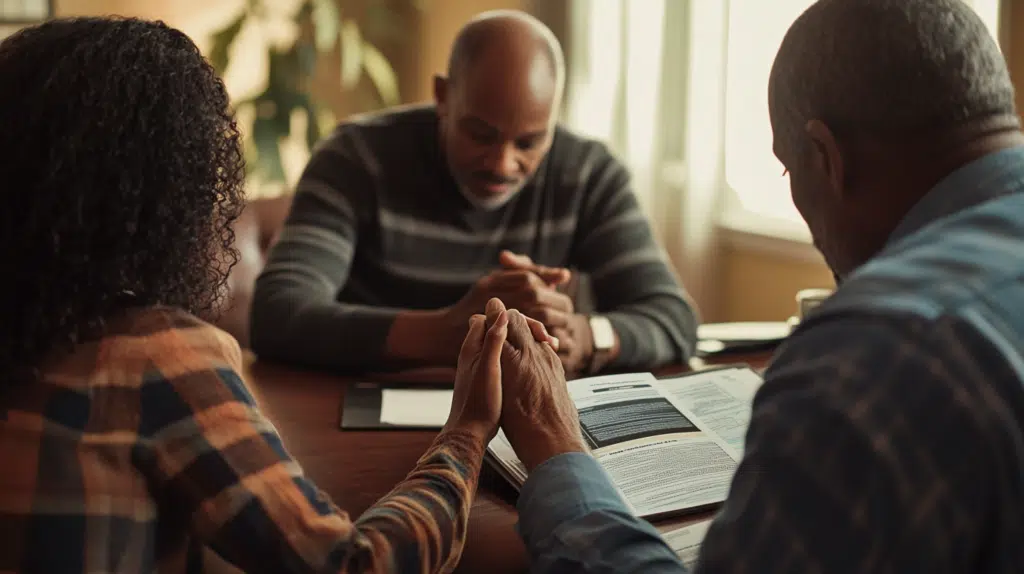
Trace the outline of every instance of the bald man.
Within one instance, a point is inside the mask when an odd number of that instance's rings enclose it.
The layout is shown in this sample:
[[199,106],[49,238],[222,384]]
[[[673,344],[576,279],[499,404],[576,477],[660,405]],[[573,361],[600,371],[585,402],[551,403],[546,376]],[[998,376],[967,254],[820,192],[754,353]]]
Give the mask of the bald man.
[[[398,109],[344,123],[318,147],[298,185],[292,212],[256,286],[251,319],[252,347],[261,357],[332,370],[369,370],[396,365],[454,365],[470,317],[492,296],[544,323],[560,341],[559,352],[568,373],[592,373],[607,367],[638,370],[686,361],[694,352],[696,315],[668,267],[631,190],[629,173],[601,143],[586,140],[555,124],[564,82],[563,57],[558,43],[544,24],[520,12],[486,12],[463,27],[452,50],[447,78],[435,78],[436,105]],[[564,288],[576,272],[590,278],[596,312],[584,315]]]
[[[769,103],[776,155],[790,172],[793,199],[810,227],[816,244],[840,280],[839,290],[803,321],[773,359],[754,403],[744,454],[725,503],[707,533],[694,571],[702,573],[957,574],[1024,573],[1024,140],[1014,106],[1014,92],[1003,56],[981,20],[961,0],[821,0],[808,9],[785,35],[770,76]],[[531,473],[518,500],[520,530],[534,562],[531,572],[681,572],[686,571],[652,527],[633,517],[606,476],[581,443],[568,394],[543,361],[544,352],[523,352],[502,358],[504,378],[502,427]],[[507,339],[533,345],[521,325]],[[528,412],[508,397],[530,396]]]

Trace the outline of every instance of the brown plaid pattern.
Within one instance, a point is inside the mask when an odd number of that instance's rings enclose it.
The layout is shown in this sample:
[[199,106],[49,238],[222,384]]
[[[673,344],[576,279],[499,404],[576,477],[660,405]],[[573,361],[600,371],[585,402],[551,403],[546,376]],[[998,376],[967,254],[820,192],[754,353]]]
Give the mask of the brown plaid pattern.
[[205,544],[243,570],[253,572],[436,572],[452,570],[460,555],[483,448],[467,437],[443,434],[405,481],[355,522],[319,493],[288,454],[272,424],[263,417],[240,376],[241,354],[235,341],[221,331],[177,310],[158,308],[132,312],[110,324],[107,335],[46,366],[42,383],[3,388],[0,408],[0,572],[187,572],[197,567],[188,550],[193,542]]

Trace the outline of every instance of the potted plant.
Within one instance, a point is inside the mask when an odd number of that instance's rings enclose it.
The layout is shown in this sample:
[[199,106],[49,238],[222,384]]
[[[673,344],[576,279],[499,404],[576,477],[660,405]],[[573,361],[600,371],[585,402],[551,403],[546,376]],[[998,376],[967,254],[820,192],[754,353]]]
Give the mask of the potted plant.
[[376,25],[376,33],[398,33],[391,5],[383,0],[302,0],[293,13],[282,16],[279,3],[272,0],[247,0],[239,14],[213,35],[207,58],[223,77],[237,58],[232,57],[235,44],[246,29],[261,31],[286,27],[285,33],[258,33],[260,48],[266,52],[265,88],[254,95],[236,100],[233,105],[245,138],[245,146],[251,186],[257,188],[267,184],[283,185],[286,181],[286,171],[282,156],[282,143],[293,135],[296,115],[304,120],[304,139],[307,153],[335,121],[334,114],[323,98],[318,98],[313,87],[318,65],[327,58],[339,63],[340,90],[349,91],[368,80],[374,94],[370,102],[360,102],[361,112],[400,103],[398,80],[392,65],[364,31],[364,27]]

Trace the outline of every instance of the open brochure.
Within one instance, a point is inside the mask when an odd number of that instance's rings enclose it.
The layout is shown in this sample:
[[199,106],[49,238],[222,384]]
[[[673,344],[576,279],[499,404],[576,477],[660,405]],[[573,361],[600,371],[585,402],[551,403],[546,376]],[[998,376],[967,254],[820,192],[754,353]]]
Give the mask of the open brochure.
[[[746,365],[698,371],[671,378],[659,379],[650,374],[609,375],[569,381],[568,388],[578,410],[582,433],[595,458],[605,469],[634,513],[645,518],[699,511],[724,502],[732,477],[743,452],[745,435],[750,419],[752,399],[763,379]],[[528,473],[501,431],[488,446],[488,461],[517,489],[525,483]]]

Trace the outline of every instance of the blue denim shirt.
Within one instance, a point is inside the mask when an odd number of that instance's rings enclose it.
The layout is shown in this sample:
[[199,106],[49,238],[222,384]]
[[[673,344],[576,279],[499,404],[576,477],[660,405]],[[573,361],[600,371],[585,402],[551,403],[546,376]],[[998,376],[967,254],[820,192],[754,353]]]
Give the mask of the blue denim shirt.
[[[836,294],[813,312],[776,353],[755,401],[744,454],[727,500],[707,533],[696,570],[702,573],[997,573],[1024,572],[1024,192],[1024,146],[987,155],[949,175],[910,211],[878,256],[848,277]],[[523,489],[519,504],[521,533],[531,554],[535,572],[686,572],[651,526],[631,516],[596,462],[584,455],[563,455],[537,468]]]

